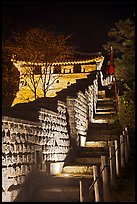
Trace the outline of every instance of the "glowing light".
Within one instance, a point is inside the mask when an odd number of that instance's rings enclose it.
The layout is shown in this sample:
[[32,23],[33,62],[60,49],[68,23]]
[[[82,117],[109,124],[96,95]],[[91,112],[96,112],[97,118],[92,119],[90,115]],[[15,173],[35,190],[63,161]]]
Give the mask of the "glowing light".
[[56,163],[51,163],[50,166],[50,174],[53,175],[58,174],[62,172],[62,167],[63,169],[64,162],[54,162]]
[[84,147],[85,146],[86,138],[85,136],[80,136],[80,146]]
[[64,173],[66,174],[62,174],[66,177],[70,176],[69,175],[69,174]]

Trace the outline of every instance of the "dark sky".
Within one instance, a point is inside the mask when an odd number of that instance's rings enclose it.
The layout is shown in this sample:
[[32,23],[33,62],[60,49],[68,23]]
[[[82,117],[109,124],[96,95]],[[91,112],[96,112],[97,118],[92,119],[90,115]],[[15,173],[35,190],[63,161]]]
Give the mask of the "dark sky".
[[4,24],[6,25],[10,18],[10,25],[13,31],[19,27],[23,25],[42,26],[49,27],[58,32],[64,32],[67,34],[73,34],[71,39],[78,48],[77,50],[88,52],[97,52],[102,50],[102,44],[106,43],[108,39],[108,31],[115,26],[114,25],[119,19],[134,18],[135,10],[135,3],[133,2],[72,2],[13,2],[5,2],[2,9],[3,13],[2,15]]

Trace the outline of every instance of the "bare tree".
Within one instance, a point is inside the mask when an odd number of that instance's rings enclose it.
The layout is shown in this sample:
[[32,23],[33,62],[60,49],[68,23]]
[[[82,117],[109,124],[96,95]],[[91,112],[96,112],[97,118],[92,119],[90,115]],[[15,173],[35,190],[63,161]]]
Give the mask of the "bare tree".
[[2,45],[2,68],[1,66],[2,72],[2,107],[10,107],[15,97],[18,90],[19,82],[19,72],[13,64],[12,65],[11,58],[11,53],[7,50],[5,48],[5,44],[3,40]]
[[[7,45],[9,49],[11,49],[14,56],[16,60],[25,61],[26,63],[26,67],[24,67],[24,73],[22,73],[22,78],[23,76],[26,80],[28,86],[34,94],[36,100],[37,96],[37,88],[41,80],[42,86],[43,96],[46,97],[46,94],[49,89],[50,85],[54,83],[55,79],[51,82],[51,76],[53,73],[53,63],[60,61],[69,60],[72,55],[73,55],[74,47],[68,40],[71,36],[56,33],[48,29],[38,28],[33,28],[29,27],[20,32],[17,32],[13,33],[13,36],[11,42]],[[38,63],[42,64],[41,65],[41,69],[38,74],[35,73],[38,66],[34,66]],[[29,78],[29,84],[27,80],[27,79]]]

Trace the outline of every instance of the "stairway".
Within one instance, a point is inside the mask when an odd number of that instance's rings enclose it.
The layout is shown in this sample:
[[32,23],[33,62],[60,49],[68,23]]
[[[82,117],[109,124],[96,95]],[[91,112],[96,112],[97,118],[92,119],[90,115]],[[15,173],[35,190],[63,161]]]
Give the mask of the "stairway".
[[79,180],[82,178],[79,176],[75,177],[64,175],[66,174],[59,174],[61,175],[49,176],[43,178],[43,183],[42,183],[40,188],[34,193],[33,198],[29,201],[32,202],[59,202],[68,201],[75,202],[79,202]]
[[101,90],[100,92],[99,90],[99,97],[97,101],[97,107],[96,112],[94,116],[93,122],[89,124],[87,138],[86,137],[85,147],[79,147],[79,154],[77,158],[75,158],[75,161],[81,164],[87,165],[91,164],[92,165],[98,163],[100,163],[100,156],[107,155],[108,155],[108,148],[111,144],[112,146],[113,141],[118,139],[118,136],[120,132],[120,127],[117,119],[116,110],[116,104],[114,98],[109,97],[106,97],[105,90]]
[[89,193],[89,188],[93,181],[93,165],[97,165],[101,169],[101,156],[109,156],[108,148],[113,140],[117,140],[119,135],[120,129],[116,115],[116,104],[114,98],[106,97],[105,90],[99,90],[99,97],[97,103],[97,107],[93,122],[89,124],[87,138],[86,142],[84,147],[77,147],[77,154],[75,158],[69,163],[64,166],[61,174],[56,175],[47,177],[43,180],[43,184],[41,186],[37,191],[31,201],[36,202],[80,202],[80,193],[81,183],[84,190],[84,202],[94,202],[94,190]]
[[[95,115],[94,113],[94,118],[92,122],[93,123],[90,123],[88,128],[88,132],[85,145],[84,147],[78,147],[78,153],[76,157],[73,162],[69,165],[64,167],[63,170],[64,172],[69,174],[70,173],[76,174],[76,171],[74,171],[74,166],[76,165],[82,168],[87,167],[91,170],[90,172],[86,172],[87,174],[91,174],[93,180],[93,165],[98,165],[101,171],[101,156],[105,156],[109,157],[109,146],[112,146],[114,140],[119,140],[120,128],[120,126],[117,118],[116,107],[116,102],[112,94],[112,98],[111,96],[111,92],[109,90],[109,95],[110,97],[106,97],[106,93],[105,90],[101,90],[100,92],[99,90],[99,97],[97,101],[97,107]],[[83,173],[84,175],[84,171],[83,169]]]

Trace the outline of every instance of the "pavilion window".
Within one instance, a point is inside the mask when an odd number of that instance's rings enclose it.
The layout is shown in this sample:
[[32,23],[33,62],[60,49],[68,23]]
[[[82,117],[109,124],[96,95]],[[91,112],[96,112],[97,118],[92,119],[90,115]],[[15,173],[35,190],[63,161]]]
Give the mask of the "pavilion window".
[[61,72],[61,65],[56,65],[55,64],[53,73],[56,74],[60,74]]
[[74,64],[73,71],[73,73],[81,73],[81,65],[79,64]]

